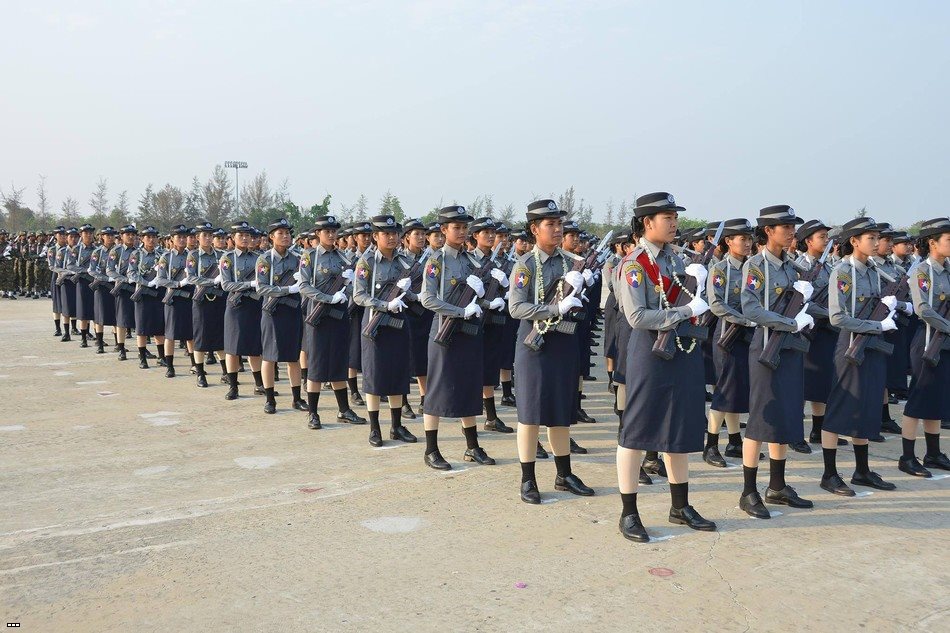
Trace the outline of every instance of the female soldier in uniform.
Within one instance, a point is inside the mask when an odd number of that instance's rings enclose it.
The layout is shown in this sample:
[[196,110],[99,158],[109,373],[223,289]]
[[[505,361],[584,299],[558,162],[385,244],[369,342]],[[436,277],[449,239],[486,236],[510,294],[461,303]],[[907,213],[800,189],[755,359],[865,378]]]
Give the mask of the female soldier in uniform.
[[205,358],[207,353],[217,353],[222,370],[222,382],[227,382],[227,371],[224,350],[224,320],[226,300],[223,291],[219,289],[220,277],[219,263],[223,252],[214,247],[214,226],[209,222],[204,222],[195,227],[197,232],[198,247],[187,254],[186,262],[187,283],[195,288],[192,310],[193,347],[194,361],[197,372],[196,386],[203,388],[208,386],[206,375]]
[[[411,344],[409,328],[401,315],[407,306],[404,299],[413,300],[417,297],[411,290],[412,281],[406,274],[412,263],[397,252],[401,228],[392,215],[381,215],[371,218],[376,249],[364,255],[356,264],[353,292],[354,301],[364,309],[360,332],[365,330],[370,320],[380,313],[389,324],[380,323],[373,338],[363,336],[361,352],[362,358],[363,384],[370,426],[369,444],[377,448],[383,444],[379,421],[380,397],[387,396],[391,420],[390,439],[413,443],[417,438],[401,424],[402,402],[408,391],[410,380],[410,360],[408,352]],[[380,297],[380,289],[393,284],[400,292],[394,299]]]
[[[466,441],[465,460],[491,466],[496,462],[479,446],[475,419],[482,411],[482,331],[468,318],[481,316],[483,308],[478,304],[478,297],[485,293],[482,280],[471,274],[477,267],[472,257],[464,251],[468,224],[474,220],[460,205],[440,209],[438,219],[446,244],[431,256],[425,267],[421,298],[422,305],[439,316],[433,320],[428,350],[427,400],[424,411],[424,426],[426,438],[425,465],[438,470],[448,470],[452,467],[441,455],[438,445],[438,426],[441,417],[460,417]],[[444,321],[449,318],[460,319],[455,333],[445,346],[435,341]],[[448,299],[462,295],[465,284],[477,295],[467,305],[459,306]]]
[[[899,469],[908,474],[921,477],[931,477],[928,468],[950,470],[950,459],[940,451],[940,420],[950,418],[950,346],[945,344],[940,350],[936,367],[923,359],[923,354],[935,334],[950,335],[950,321],[946,307],[950,301],[950,218],[936,218],[922,223],[917,243],[918,251],[922,259],[911,271],[909,282],[915,312],[923,322],[917,329],[910,347],[912,381],[902,420],[902,435],[903,453],[899,461]],[[919,421],[923,421],[926,445],[923,466],[915,457],[914,448]]]
[[246,221],[238,221],[230,227],[235,248],[224,254],[219,262],[222,289],[229,294],[226,302],[224,326],[224,347],[230,388],[224,399],[233,400],[238,398],[238,385],[237,376],[241,357],[248,358],[256,385],[255,394],[264,395],[261,367],[262,342],[261,337],[261,299],[256,290],[256,267],[258,254],[251,249],[253,229]]
[[66,261],[65,268],[73,273],[73,279],[75,284],[76,304],[76,312],[75,316],[80,322],[81,343],[80,347],[88,347],[89,331],[89,323],[94,320],[94,291],[89,287],[92,279],[88,272],[89,263],[92,253],[95,249],[94,239],[95,229],[89,224],[83,224],[80,228],[80,241],[70,252]]
[[[424,393],[422,387],[427,371],[427,350],[428,336],[433,316],[432,312],[424,309],[418,301],[418,294],[421,290],[421,277],[411,290],[417,296],[415,301],[407,303],[409,309],[402,313],[409,327],[410,339],[410,374],[420,385],[420,393]],[[402,254],[413,262],[419,261],[425,253],[426,243],[426,226],[418,219],[408,219],[403,225],[403,245]],[[415,419],[416,415],[411,406],[407,395],[404,401],[402,415],[408,419]],[[424,266],[425,260],[419,265]]]
[[[519,321],[511,317],[507,309],[507,302],[506,300],[505,315],[505,323],[502,333],[500,372],[499,378],[502,390],[501,405],[515,407],[516,401],[513,391],[513,379],[514,357],[519,326]],[[502,245],[499,255],[503,264],[502,268],[506,273],[506,284],[514,263],[514,258],[511,253],[512,249],[511,238],[511,228],[499,221],[496,225],[496,233],[495,244],[501,243]],[[506,287],[505,297],[507,300],[508,290]]]
[[[160,358],[164,355],[163,348],[165,328],[163,307],[155,279],[159,255],[156,249],[158,238],[158,230],[149,225],[141,231],[142,247],[130,254],[128,268],[128,281],[135,284],[138,296],[135,302],[135,328],[140,362],[139,367],[148,370],[146,342],[150,336],[155,336],[157,353]],[[160,359],[159,364],[164,365],[164,359]]]
[[292,408],[308,412],[307,404],[301,398],[301,378],[299,361],[302,335],[302,318],[299,294],[301,285],[293,276],[299,271],[300,259],[290,248],[292,241],[292,227],[284,217],[267,226],[268,240],[274,245],[259,256],[257,262],[256,288],[263,299],[260,325],[262,345],[262,375],[266,401],[263,412],[270,414],[276,413],[276,406],[274,386],[276,364],[282,362],[287,362],[292,392]]
[[[66,228],[59,224],[54,230],[54,235],[55,241],[47,247],[46,254],[46,258],[47,266],[50,272],[50,286],[49,293],[52,300],[53,317],[55,327],[54,336],[60,337],[64,334],[61,328],[61,296],[59,288],[56,284],[57,276],[55,272],[57,256],[60,251],[66,244]],[[69,329],[68,319],[65,325],[67,333]]]
[[[717,325],[712,330],[712,352],[717,381],[709,410],[706,445],[703,451],[703,458],[709,465],[725,468],[727,464],[718,448],[719,431],[725,420],[729,437],[725,455],[742,458],[742,443],[739,415],[749,411],[749,345],[756,325],[743,316],[740,295],[743,283],[742,266],[751,253],[753,227],[744,217],[725,221],[719,249],[724,253],[722,259],[710,267],[706,288],[710,311],[718,317]],[[734,324],[739,327],[739,333],[726,351],[718,343],[724,332]]]
[[[347,380],[350,391],[351,404],[362,406],[366,403],[360,393],[358,385],[358,375],[362,370],[362,358],[361,349],[362,343],[361,326],[364,308],[353,302],[350,306],[350,327],[348,356],[349,360],[348,376]],[[356,222],[349,227],[348,235],[353,240],[354,246],[351,252],[353,261],[357,261],[370,249],[372,242],[372,228],[369,222]]]
[[157,285],[165,289],[162,293],[163,299],[168,288],[173,292],[172,301],[164,305],[165,331],[164,354],[167,378],[175,377],[174,361],[175,341],[182,341],[189,345],[193,345],[192,305],[191,294],[186,288],[190,283],[187,278],[187,253],[186,244],[190,229],[184,225],[178,225],[172,228],[172,247],[161,256],[158,263],[156,281]]
[[[641,522],[637,507],[639,470],[643,450],[662,451],[670,483],[671,501],[669,521],[702,531],[715,531],[716,524],[702,517],[688,502],[688,453],[702,450],[701,430],[704,418],[704,373],[702,353],[696,340],[675,336],[677,349],[670,360],[665,360],[651,352],[660,332],[675,329],[683,320],[702,315],[709,307],[701,297],[706,271],[699,263],[686,267],[669,245],[675,238],[678,214],[686,209],[677,205],[673,196],[664,191],[637,198],[632,225],[633,235],[638,241],[635,250],[624,260],[615,289],[624,315],[632,328],[625,358],[626,404],[618,437],[617,459],[618,479],[623,507],[620,520],[620,530],[624,537],[637,542],[647,542],[649,537]],[[686,306],[672,307],[680,292],[688,292],[680,279],[685,275],[695,276],[697,290]]]
[[810,509],[814,503],[803,499],[785,481],[787,445],[800,439],[802,434],[803,388],[803,354],[790,348],[780,351],[780,362],[775,370],[758,361],[770,336],[781,336],[783,332],[796,333],[815,323],[806,306],[792,319],[772,310],[783,294],[797,291],[803,295],[806,304],[813,291],[811,284],[797,279],[797,271],[787,251],[794,237],[794,226],[803,222],[788,205],[777,205],[761,209],[757,221],[759,241],[764,244],[761,252],[749,258],[743,268],[744,285],[741,295],[743,316],[759,325],[749,349],[750,385],[750,411],[743,447],[744,486],[739,507],[753,517],[767,519],[771,516],[756,488],[756,481],[762,441],[769,444],[770,468],[770,482],[766,492],[766,502]]
[[126,341],[127,333],[135,327],[135,305],[131,300],[132,288],[129,276],[131,271],[129,260],[132,253],[136,250],[135,241],[137,234],[137,229],[131,225],[126,225],[119,231],[121,243],[113,247],[109,253],[106,271],[108,276],[119,288],[115,297],[115,311],[119,352],[118,360],[123,361],[127,359]]
[[[880,409],[877,402],[885,388],[887,355],[869,346],[860,365],[852,364],[845,355],[857,335],[878,336],[897,329],[892,313],[881,321],[858,318],[857,313],[867,302],[880,297],[881,279],[871,258],[877,251],[880,229],[871,218],[863,217],[845,223],[841,232],[841,259],[830,276],[835,285],[829,287],[829,313],[831,322],[840,332],[834,354],[834,378],[827,402],[822,438],[824,469],[820,484],[823,489],[842,496],[854,496],[854,492],[838,474],[836,466],[837,441],[839,433],[851,437],[854,448],[856,468],[850,483],[885,490],[892,490],[896,487],[868,469],[868,439],[878,435],[880,428]],[[892,295],[879,299],[893,311],[897,302]]]
[[[104,334],[104,327],[108,326],[114,329],[116,325],[116,317],[115,310],[116,306],[115,297],[110,293],[113,287],[107,273],[108,256],[114,244],[115,229],[109,225],[100,230],[101,243],[91,254],[88,272],[98,284],[94,291],[94,319],[97,350],[98,355],[105,353]],[[118,345],[118,339],[116,334],[116,345]]]

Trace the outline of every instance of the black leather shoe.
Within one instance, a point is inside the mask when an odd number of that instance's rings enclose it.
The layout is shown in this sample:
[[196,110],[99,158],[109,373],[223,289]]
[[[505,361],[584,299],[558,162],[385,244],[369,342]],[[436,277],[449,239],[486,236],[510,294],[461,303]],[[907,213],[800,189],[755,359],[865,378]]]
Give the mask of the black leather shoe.
[[742,458],[742,444],[727,444],[727,445],[723,454],[727,457]]
[[523,482],[522,481],[520,493],[522,501],[529,504],[541,504],[541,497],[535,480],[530,480]]
[[801,440],[796,442],[789,444],[789,447],[796,452],[804,454],[810,454],[813,452],[810,446],[803,440]]
[[914,457],[907,458],[902,455],[899,459],[898,466],[899,470],[913,476],[925,478],[930,478],[932,475],[929,470],[923,467],[918,460]]
[[350,400],[352,404],[359,406],[365,406],[365,402],[361,395],[358,391],[350,392]]
[[208,383],[205,374],[198,374],[196,381],[197,386],[201,388],[208,388]]
[[156,355],[147,349],[145,351],[145,355],[147,359],[155,359]]
[[950,460],[945,453],[939,453],[935,455],[924,454],[923,466],[927,468],[934,468],[944,470],[950,470]]
[[405,427],[401,425],[390,429],[390,439],[410,443],[417,443],[417,438]]
[[765,497],[765,502],[772,504],[785,505],[795,508],[812,508],[814,505],[812,501],[801,498],[792,486],[786,485],[783,489],[777,491],[767,487]]
[[219,381],[222,384],[229,384],[229,382],[228,378],[226,374],[222,374]]
[[584,423],[594,423],[597,421],[587,414],[582,408],[578,408],[575,414],[576,421]]
[[619,528],[621,533],[626,539],[637,542],[644,543],[649,542],[649,536],[642,523],[638,514],[632,514],[621,517],[619,523]]
[[484,429],[488,431],[494,431],[502,433],[511,433],[515,430],[508,426],[502,421],[498,419],[486,421],[484,425]]
[[823,476],[820,482],[820,487],[825,490],[834,494],[842,496],[851,497],[855,496],[854,490],[849,487],[838,474],[827,477]]
[[820,431],[816,433],[816,432],[812,431],[809,435],[808,442],[812,444],[821,444],[821,435]]
[[231,387],[226,394],[225,397],[226,400],[234,400],[238,399],[239,394],[238,393],[238,387]]
[[383,442],[380,431],[375,429],[371,429],[368,440],[370,445],[374,447],[379,447],[383,446]]
[[883,420],[881,424],[881,432],[889,433],[894,434],[901,434],[902,430],[900,425],[897,424],[895,420],[889,419],[887,420]]
[[276,414],[276,404],[271,402],[266,402],[263,409],[266,414]]
[[71,341],[71,337],[68,331],[61,337],[61,342],[69,342]]
[[714,467],[723,468],[727,467],[727,464],[716,445],[703,450],[703,458],[706,463]]
[[405,401],[402,408],[402,418],[413,420],[417,417],[411,406],[408,401]]
[[891,405],[895,405],[899,404],[899,400],[898,400],[897,396],[896,396],[892,394],[888,396],[888,404]]
[[549,458],[549,455],[542,445],[539,440],[536,449],[536,459],[545,459]]
[[556,476],[554,487],[559,491],[568,491],[575,495],[584,496],[592,496],[596,493],[593,489],[585,485],[581,479],[572,473],[565,477]]
[[146,359],[142,358],[139,363],[139,368],[142,369],[149,369],[149,366]]
[[680,509],[670,507],[669,522],[672,523],[685,525],[695,530],[706,531],[716,531],[716,523],[703,518],[690,504]]
[[173,366],[169,367],[166,365],[167,369],[166,370],[165,377],[168,378],[172,378],[176,377],[176,375],[175,370]]
[[315,414],[311,413],[308,420],[308,428],[312,430],[317,430],[322,429],[322,426],[319,414]]
[[197,375],[197,370],[196,366],[192,365],[190,369],[190,373],[193,375]]
[[105,350],[104,346],[100,345],[97,345],[96,354],[105,354]]
[[309,408],[307,402],[302,399],[297,399],[293,401],[292,406],[295,409],[300,411],[309,412]]
[[710,392],[706,391],[705,394],[705,401],[707,402],[711,402],[713,397],[713,396]]
[[514,396],[503,396],[500,401],[501,405],[503,406],[516,407],[516,400]]
[[88,348],[89,346],[88,342],[86,338],[87,337],[82,337],[80,343],[80,347],[83,348]]
[[[266,393],[263,386],[262,385],[260,386],[256,386],[254,390],[254,394],[256,395],[260,395],[262,396],[266,394]],[[277,395],[275,391],[275,396]]]
[[667,479],[667,473],[665,465],[661,458],[654,460],[644,460],[642,467],[647,473],[654,474]]
[[167,364],[164,358],[159,358],[156,363],[157,366],[163,367],[167,367]]
[[489,456],[482,447],[477,447],[475,448],[466,450],[463,456],[463,460],[469,462],[474,462],[483,465],[495,465],[495,460]]
[[883,480],[877,472],[870,472],[862,474],[855,472],[851,479],[851,484],[870,487],[886,491],[895,490],[897,486],[892,483]]
[[71,329],[71,333],[74,335],[80,335],[81,333],[79,329],[75,327],[72,327]]
[[875,436],[870,437],[867,439],[871,442],[880,443],[887,441],[885,437],[879,433]]
[[640,485],[652,485],[653,481],[641,466],[639,473],[639,476],[638,480]]
[[570,452],[573,454],[587,454],[589,450],[581,446],[573,439],[575,438],[570,438]]
[[770,519],[771,515],[765,506],[759,493],[755,491],[740,497],[739,508],[754,518],[763,519]]
[[125,349],[121,349],[119,352],[118,359],[119,361],[123,361],[127,360],[127,353]]
[[353,425],[362,425],[366,424],[366,420],[355,413],[351,408],[346,411],[340,412],[337,415],[337,421]]
[[434,451],[435,452],[425,454],[424,457],[425,464],[431,468],[438,470],[449,470],[453,467],[446,461],[438,450]]

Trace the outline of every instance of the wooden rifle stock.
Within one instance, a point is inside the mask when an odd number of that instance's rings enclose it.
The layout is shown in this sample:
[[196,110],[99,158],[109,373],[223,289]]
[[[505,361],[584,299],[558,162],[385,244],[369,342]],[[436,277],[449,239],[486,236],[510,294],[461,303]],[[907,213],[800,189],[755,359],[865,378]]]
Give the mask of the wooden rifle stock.
[[[379,311],[374,311],[362,332],[362,336],[372,339],[376,337],[379,327],[384,326],[402,329],[405,321],[402,317]],[[391,280],[386,282],[380,292],[380,299],[388,303],[400,296],[403,292],[396,284],[396,280]],[[410,288],[422,279],[422,259],[414,262],[408,270],[406,275],[411,281]]]
[[[441,320],[440,326],[434,341],[444,347],[449,345],[461,322],[467,321],[462,318],[446,317]],[[477,296],[475,292],[468,284],[463,282],[456,286],[446,299],[446,301],[458,307],[464,307],[471,303]],[[494,265],[492,259],[486,258],[482,265],[472,271],[472,275],[482,279]],[[472,335],[477,334],[479,327],[478,323],[467,322],[468,327],[464,328],[465,333]]]
[[[780,363],[781,350],[790,349],[803,353],[808,351],[810,344],[809,340],[799,333],[781,331],[777,332],[773,330],[772,334],[757,360],[773,370],[777,369]],[[805,305],[804,296],[796,290],[786,289],[773,310],[788,318],[793,318],[799,314]],[[816,262],[807,272],[799,274],[800,280],[812,283],[817,278],[823,268],[823,263]]]
[[[860,366],[863,362],[867,348],[889,355],[893,354],[893,345],[885,340],[879,335],[856,334],[853,339],[845,355],[846,359],[853,365]],[[859,319],[881,321],[889,315],[890,309],[882,302],[879,296],[866,301],[855,316]],[[884,287],[881,292],[881,296],[894,296],[900,302],[905,302],[909,297],[908,275],[904,274],[897,280]]]
[[[939,364],[942,350],[949,349],[950,338],[945,333],[937,331],[933,327],[929,343],[925,348],[922,356],[923,360],[935,368]],[[946,301],[939,313],[946,320],[950,314],[950,301]]]

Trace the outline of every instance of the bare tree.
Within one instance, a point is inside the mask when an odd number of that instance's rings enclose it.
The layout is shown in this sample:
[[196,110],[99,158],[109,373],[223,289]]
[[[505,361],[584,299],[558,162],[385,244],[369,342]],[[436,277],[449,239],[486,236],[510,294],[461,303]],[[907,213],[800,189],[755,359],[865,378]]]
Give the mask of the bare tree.
[[257,175],[247,184],[241,190],[240,208],[241,214],[249,216],[260,211],[274,207],[274,196],[270,189],[265,170]]
[[573,217],[575,210],[575,188],[572,186],[558,197],[558,206],[560,210],[566,212],[569,217]]
[[109,212],[107,179],[100,177],[97,182],[95,191],[92,194],[88,203],[92,210],[94,217],[101,218],[105,218]]
[[290,201],[289,190],[289,183],[287,179],[284,179],[277,190],[273,193],[273,207],[281,207],[286,203]]
[[611,197],[607,202],[605,206],[606,213],[605,224],[609,227],[614,226],[614,203]]
[[866,216],[868,212],[867,205],[865,205],[856,211],[857,217],[862,218],[866,217]]
[[575,217],[576,221],[584,227],[588,227],[592,221],[593,217],[593,208],[590,204],[585,204],[583,197],[578,205],[576,215]]
[[625,200],[621,200],[617,216],[617,223],[623,226],[627,224],[629,220],[628,217],[628,208],[627,204]]
[[46,177],[40,174],[37,189],[37,221],[41,227],[47,227],[51,225],[53,221],[53,215],[50,207],[50,203],[46,189]]
[[3,208],[0,211],[0,223],[14,231],[15,227],[9,226],[9,222],[13,219],[11,216],[15,216],[17,212],[22,206],[23,195],[25,188],[18,188],[12,183],[9,191],[5,191],[0,187],[0,202]]
[[364,194],[361,194],[355,205],[353,212],[353,221],[357,222],[366,220],[368,216],[367,214],[368,210],[368,200]]
[[110,214],[108,223],[117,229],[127,224],[131,221],[129,210],[128,196],[127,191],[122,191],[119,195],[117,201]]
[[143,227],[152,224],[156,224],[153,201],[153,185],[149,183],[139,200],[136,217],[137,220]]
[[69,226],[75,226],[81,223],[82,217],[79,212],[79,203],[73,198],[69,196],[62,202],[62,216],[61,220],[64,225]]
[[511,226],[514,222],[515,212],[513,204],[507,204],[502,210],[499,215],[499,220]]
[[161,229],[166,230],[175,225],[184,223],[185,217],[184,209],[186,196],[179,188],[167,183],[163,188],[154,194],[152,201],[156,220]]
[[217,226],[223,226],[229,223],[234,214],[234,203],[231,192],[231,187],[226,170],[220,165],[216,165],[212,176],[204,187],[203,193],[205,218]]

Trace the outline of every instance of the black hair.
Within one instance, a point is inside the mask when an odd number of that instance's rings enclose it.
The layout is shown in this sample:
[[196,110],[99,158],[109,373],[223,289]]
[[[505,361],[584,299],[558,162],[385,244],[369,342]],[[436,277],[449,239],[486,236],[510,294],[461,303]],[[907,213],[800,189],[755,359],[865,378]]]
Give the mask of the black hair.
[[924,259],[929,256],[929,237],[920,237],[915,241],[915,246],[921,258]]
[[754,240],[757,245],[763,246],[767,244],[768,238],[764,226],[758,226],[754,228],[753,236]]
[[843,240],[839,243],[839,253],[841,257],[845,257],[851,255],[854,249],[849,239]]
[[634,217],[631,221],[632,238],[635,241],[642,237],[643,237],[645,231],[644,218],[640,217]]

